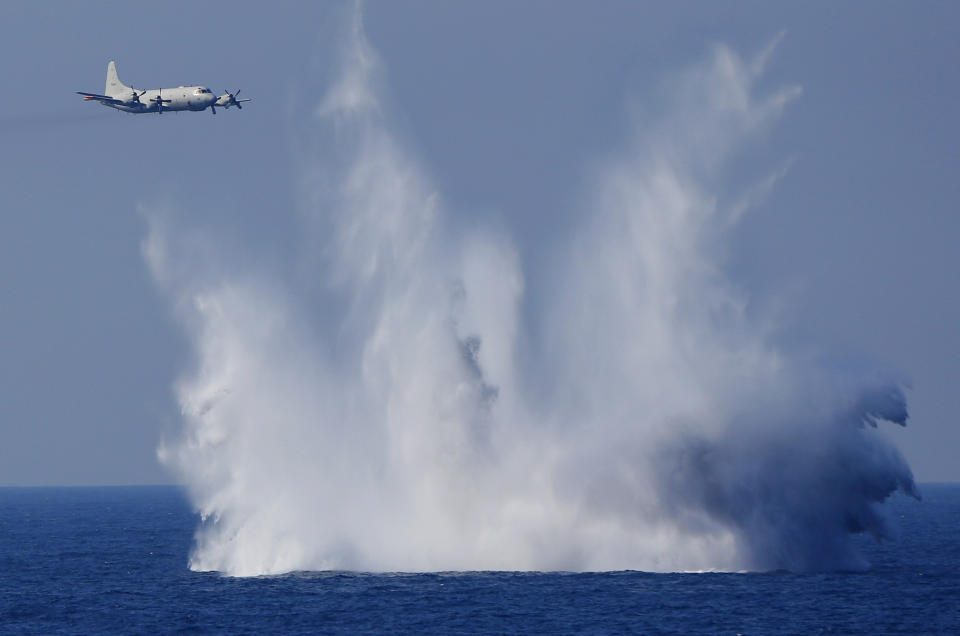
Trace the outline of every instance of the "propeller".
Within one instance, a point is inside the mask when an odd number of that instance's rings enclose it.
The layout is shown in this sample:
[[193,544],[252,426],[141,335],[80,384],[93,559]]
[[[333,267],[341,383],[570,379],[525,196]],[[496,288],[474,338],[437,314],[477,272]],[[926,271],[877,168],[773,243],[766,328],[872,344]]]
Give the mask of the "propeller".
[[238,101],[235,97],[241,93],[241,89],[237,89],[233,94],[225,90],[225,95],[226,99],[222,107],[227,108],[231,106],[235,106],[239,109],[243,109],[239,101],[249,101],[247,100],[242,100]]
[[158,90],[158,95],[150,99],[151,103],[156,104],[157,108],[157,113],[162,114],[163,103],[169,103],[172,101],[168,99],[162,99],[162,94],[161,90]]
[[138,93],[136,89],[132,89],[133,93],[131,98],[129,101],[137,104],[141,104],[140,100],[140,96],[146,93],[146,90],[141,91]]

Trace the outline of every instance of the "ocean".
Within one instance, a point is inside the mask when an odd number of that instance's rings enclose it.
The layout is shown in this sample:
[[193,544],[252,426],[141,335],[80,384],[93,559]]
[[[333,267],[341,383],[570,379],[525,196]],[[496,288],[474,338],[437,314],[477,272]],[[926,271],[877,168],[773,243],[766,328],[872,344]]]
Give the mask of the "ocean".
[[898,540],[879,544],[866,537],[857,538],[872,567],[866,572],[653,574],[633,571],[593,573],[495,572],[396,573],[300,572],[278,576],[238,578],[188,570],[188,557],[198,520],[181,489],[172,486],[76,488],[1,488],[0,498],[0,632],[45,634],[210,632],[355,633],[385,632],[482,633],[689,633],[746,634],[793,633],[960,633],[960,537],[960,484],[924,484],[922,502],[896,495],[888,504],[902,532]]

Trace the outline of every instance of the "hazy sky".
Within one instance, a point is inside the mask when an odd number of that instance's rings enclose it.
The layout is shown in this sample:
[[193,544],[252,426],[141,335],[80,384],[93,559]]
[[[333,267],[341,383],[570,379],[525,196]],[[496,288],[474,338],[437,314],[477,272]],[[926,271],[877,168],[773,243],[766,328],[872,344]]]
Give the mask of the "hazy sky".
[[[777,312],[777,342],[808,355],[866,364],[908,376],[911,421],[905,430],[886,427],[922,481],[960,480],[960,434],[954,420],[960,409],[960,281],[957,152],[960,135],[957,117],[960,6],[952,2],[803,3],[477,2],[371,2],[364,11],[368,39],[383,59],[390,112],[404,141],[417,153],[457,221],[496,218],[513,236],[529,270],[544,266],[537,250],[571,220],[572,200],[596,163],[616,147],[630,123],[647,115],[663,85],[722,42],[750,57],[783,30],[763,85],[799,85],[803,91],[760,143],[747,148],[730,179],[761,177],[777,166],[790,166],[763,203],[740,222],[725,265],[758,314]],[[162,206],[266,269],[289,267],[283,257],[295,240],[299,166],[310,149],[301,142],[328,83],[343,6],[338,3],[45,3],[8,1],[0,4],[0,68],[8,91],[0,112],[0,485],[166,483],[172,479],[155,460],[159,438],[180,426],[171,384],[188,361],[186,344],[140,255],[147,224],[137,206]],[[108,60],[116,59],[122,81],[143,88],[203,83],[216,92],[239,89],[255,100],[240,111],[131,116],[82,101],[73,91],[101,92]]]

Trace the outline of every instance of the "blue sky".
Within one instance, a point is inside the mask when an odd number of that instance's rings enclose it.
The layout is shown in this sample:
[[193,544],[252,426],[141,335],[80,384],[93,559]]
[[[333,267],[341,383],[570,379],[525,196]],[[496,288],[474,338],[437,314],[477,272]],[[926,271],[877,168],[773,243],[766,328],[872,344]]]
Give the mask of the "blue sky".
[[[384,100],[395,133],[425,166],[455,223],[494,222],[513,237],[527,272],[549,267],[548,246],[583,212],[572,204],[598,164],[621,145],[628,129],[653,116],[664,86],[722,42],[747,58],[785,31],[758,90],[798,84],[803,90],[760,141],[748,145],[730,169],[729,182],[740,183],[790,164],[767,198],[738,224],[723,265],[758,315],[778,314],[776,341],[805,355],[900,372],[910,378],[910,425],[885,431],[905,453],[920,481],[960,479],[954,457],[960,438],[954,419],[960,408],[958,237],[956,155],[960,133],[955,115],[960,9],[953,3],[677,4],[425,1],[369,4],[364,13],[367,36],[383,61]],[[165,483],[173,479],[155,460],[158,441],[181,426],[172,385],[190,361],[190,350],[140,254],[148,223],[137,207],[161,208],[258,272],[292,269],[303,164],[324,150],[306,142],[317,106],[334,78],[336,42],[344,7],[317,3],[73,3],[6,2],[0,8],[0,64],[9,93],[0,107],[0,202],[0,485]],[[72,91],[100,91],[109,59],[116,59],[123,81],[144,88],[199,83],[219,92],[239,88],[255,101],[242,111],[131,116],[82,102]]]

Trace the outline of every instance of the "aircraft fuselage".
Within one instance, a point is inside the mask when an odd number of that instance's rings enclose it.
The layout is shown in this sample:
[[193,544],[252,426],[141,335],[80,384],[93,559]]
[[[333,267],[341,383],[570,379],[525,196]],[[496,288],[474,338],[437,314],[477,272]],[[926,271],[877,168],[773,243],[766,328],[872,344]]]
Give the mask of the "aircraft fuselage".
[[[139,101],[132,101],[133,93],[131,92],[129,96],[117,95],[116,98],[126,100],[122,104],[100,102],[106,106],[130,113],[148,113],[161,111],[202,111],[216,103],[217,97],[208,88],[201,86],[190,86],[164,89],[150,89],[143,92],[137,91]],[[162,107],[159,105],[162,98]]]

